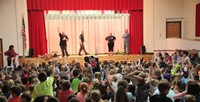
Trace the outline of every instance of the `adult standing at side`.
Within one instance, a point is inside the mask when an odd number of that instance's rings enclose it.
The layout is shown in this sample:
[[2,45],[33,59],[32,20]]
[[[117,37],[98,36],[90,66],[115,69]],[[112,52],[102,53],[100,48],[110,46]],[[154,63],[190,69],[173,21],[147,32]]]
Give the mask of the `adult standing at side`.
[[62,53],[62,57],[67,56],[68,58],[69,55],[67,49],[67,41],[69,40],[68,36],[64,34],[64,32],[61,33],[59,29],[59,28],[58,26],[58,31],[60,39],[60,43],[59,43]]
[[8,66],[11,66],[12,61],[13,61],[13,65],[17,64],[16,63],[15,59],[16,61],[15,57],[19,54],[16,53],[14,49],[14,45],[10,45],[9,48],[9,49],[3,54],[7,56],[7,60]]
[[111,34],[113,33],[110,33],[110,35],[106,37],[106,40],[108,41],[108,45],[109,57],[111,54],[112,56],[114,51],[113,50],[114,46],[114,42],[116,39],[116,37]]
[[129,56],[130,52],[130,49],[129,44],[130,34],[128,33],[128,29],[126,29],[125,32],[122,37],[124,40],[124,54],[128,54]]
[[[3,62],[0,58],[0,68],[1,67],[3,66],[2,63]],[[2,51],[0,51],[0,57],[1,59],[2,57]]]
[[88,54],[86,50],[85,51],[84,41],[85,43],[84,35],[84,31],[82,31],[80,37],[79,35],[80,43],[80,47],[78,55],[82,56],[81,55],[81,54],[82,49],[87,56]]

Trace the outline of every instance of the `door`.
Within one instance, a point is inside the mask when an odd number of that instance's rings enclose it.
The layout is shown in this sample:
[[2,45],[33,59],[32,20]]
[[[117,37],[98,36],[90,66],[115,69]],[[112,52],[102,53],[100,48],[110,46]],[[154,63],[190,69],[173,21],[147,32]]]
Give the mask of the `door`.
[[166,38],[181,38],[181,21],[169,21],[171,22],[166,22]]
[[0,39],[0,67],[4,66],[3,65],[3,45],[2,47],[3,43],[2,45],[2,39]]

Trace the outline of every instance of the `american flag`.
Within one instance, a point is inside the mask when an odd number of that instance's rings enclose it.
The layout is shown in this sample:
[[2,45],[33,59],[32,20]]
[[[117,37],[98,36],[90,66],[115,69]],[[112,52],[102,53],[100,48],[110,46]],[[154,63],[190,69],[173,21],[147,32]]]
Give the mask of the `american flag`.
[[23,42],[23,47],[25,51],[26,49],[27,44],[26,41],[26,37],[25,26],[24,17],[22,17],[22,30]]

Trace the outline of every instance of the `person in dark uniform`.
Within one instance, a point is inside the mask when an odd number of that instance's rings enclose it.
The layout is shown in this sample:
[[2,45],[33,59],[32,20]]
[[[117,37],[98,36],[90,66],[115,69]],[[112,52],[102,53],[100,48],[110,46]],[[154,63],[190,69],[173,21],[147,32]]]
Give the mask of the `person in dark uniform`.
[[84,32],[83,30],[80,36],[79,35],[80,43],[80,47],[78,55],[82,55],[81,54],[82,49],[86,55],[88,55],[87,51],[85,49],[84,43],[85,41],[84,36]]
[[106,39],[108,42],[108,47],[109,51],[108,49],[109,53],[109,56],[114,54],[113,53],[114,42],[116,39],[116,37],[111,34],[113,33],[110,33],[110,35],[106,37]]
[[59,26],[58,29],[60,39],[60,43],[59,44],[62,52],[62,56],[63,58],[66,54],[67,58],[69,55],[67,49],[67,41],[69,40],[67,35],[65,35],[63,31],[62,34],[59,30]]

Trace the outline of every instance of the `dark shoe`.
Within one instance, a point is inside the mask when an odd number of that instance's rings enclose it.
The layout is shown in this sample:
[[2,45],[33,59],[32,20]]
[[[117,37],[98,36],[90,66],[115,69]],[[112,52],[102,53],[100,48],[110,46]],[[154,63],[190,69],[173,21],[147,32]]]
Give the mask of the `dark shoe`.
[[77,55],[81,56],[83,55],[79,54]]
[[68,53],[67,57],[71,56],[69,55]]

